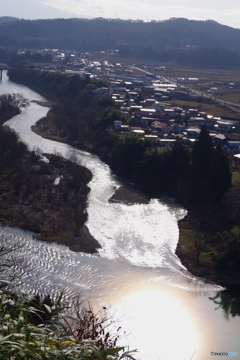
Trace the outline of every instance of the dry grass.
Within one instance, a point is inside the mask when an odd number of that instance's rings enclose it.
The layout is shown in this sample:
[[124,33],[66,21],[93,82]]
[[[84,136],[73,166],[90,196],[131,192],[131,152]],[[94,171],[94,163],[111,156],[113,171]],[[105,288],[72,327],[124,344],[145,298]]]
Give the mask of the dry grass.
[[200,102],[190,101],[181,100],[177,99],[173,99],[173,100],[167,102],[173,106],[186,107],[191,108],[195,108],[202,112],[206,112],[207,114],[219,117],[221,116],[234,118],[239,119],[240,115],[240,114],[232,110],[227,108],[226,106],[222,106],[218,104],[212,104]]
[[222,95],[217,95],[218,98],[223,99],[229,101],[235,102],[239,104],[240,102],[240,92],[238,93],[225,93]]
[[204,79],[207,81],[226,81],[233,82],[240,81],[240,68],[236,67],[231,69],[217,69],[205,67],[198,67],[182,65],[172,62],[164,62],[152,60],[144,60],[127,57],[115,56],[107,56],[107,54],[89,54],[88,57],[89,60],[96,61],[106,60],[112,63],[120,63],[127,66],[134,64],[137,66],[145,65],[154,67],[165,66],[167,71],[152,71],[157,75],[162,75],[168,77],[196,77],[200,79]]

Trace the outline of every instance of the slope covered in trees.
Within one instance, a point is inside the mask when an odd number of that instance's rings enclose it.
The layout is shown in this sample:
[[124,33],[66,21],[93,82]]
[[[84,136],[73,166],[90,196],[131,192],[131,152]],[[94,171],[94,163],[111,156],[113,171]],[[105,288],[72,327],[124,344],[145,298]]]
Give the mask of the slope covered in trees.
[[183,19],[172,19],[164,21],[153,21],[149,22],[114,19],[106,19],[99,18],[91,20],[79,19],[27,20],[21,20],[9,23],[8,22],[0,23],[0,47],[10,47],[40,49],[45,48],[74,49],[81,52],[114,49],[119,49],[121,55],[133,56],[141,58],[148,58],[164,61],[176,61],[187,64],[225,66],[235,66],[240,64],[239,56],[240,44],[240,30],[225,26],[213,21],[199,21]]

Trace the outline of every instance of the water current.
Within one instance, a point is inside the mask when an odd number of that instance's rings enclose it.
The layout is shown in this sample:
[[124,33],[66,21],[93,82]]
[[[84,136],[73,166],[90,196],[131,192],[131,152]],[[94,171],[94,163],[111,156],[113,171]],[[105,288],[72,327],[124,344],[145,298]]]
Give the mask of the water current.
[[[73,158],[93,172],[93,179],[89,185],[91,189],[88,201],[88,220],[87,225],[91,233],[102,245],[99,256],[90,256],[85,254],[72,252],[65,246],[34,240],[31,232],[16,228],[0,227],[2,244],[13,244],[18,247],[14,255],[21,277],[22,288],[56,296],[63,288],[68,299],[80,294],[84,299],[89,298],[96,309],[106,306],[118,323],[125,331],[119,344],[129,345],[130,349],[138,348],[137,359],[158,360],[206,360],[212,358],[210,352],[240,352],[240,321],[238,316],[227,316],[223,310],[210,299],[217,295],[221,296],[221,288],[213,284],[209,284],[191,275],[182,265],[175,253],[179,233],[177,221],[186,215],[186,210],[168,198],[152,199],[149,205],[135,205],[129,206],[117,203],[109,203],[108,199],[121,184],[106,165],[98,157],[63,144],[44,139],[32,132],[31,127],[37,120],[46,115],[48,109],[33,103],[20,114],[6,123],[19,134],[21,140],[26,143],[31,150],[36,149],[43,153],[57,153],[66,158]],[[30,100],[43,100],[41,96],[26,87],[10,82],[5,72],[0,87],[0,93],[20,93]],[[226,359],[227,355],[221,354],[221,358]]]

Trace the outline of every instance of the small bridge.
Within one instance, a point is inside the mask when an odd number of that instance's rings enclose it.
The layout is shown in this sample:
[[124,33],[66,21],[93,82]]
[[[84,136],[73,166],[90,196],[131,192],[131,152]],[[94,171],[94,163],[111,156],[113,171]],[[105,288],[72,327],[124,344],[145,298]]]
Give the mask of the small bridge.
[[15,70],[13,69],[6,64],[0,64],[0,80],[2,80],[2,72],[5,70]]

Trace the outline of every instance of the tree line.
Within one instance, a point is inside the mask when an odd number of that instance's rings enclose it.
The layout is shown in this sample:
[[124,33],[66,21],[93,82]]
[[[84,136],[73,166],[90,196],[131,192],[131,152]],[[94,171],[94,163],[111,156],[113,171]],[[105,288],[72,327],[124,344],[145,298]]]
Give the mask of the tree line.
[[15,49],[1,48],[0,49],[0,62],[8,65],[13,66],[17,63],[21,62],[26,65],[27,64],[31,65],[30,64],[35,62],[40,63],[52,63],[52,55],[48,54],[41,54],[37,52],[28,50],[24,52],[20,53]]
[[159,191],[166,192],[177,197],[183,203],[188,207],[209,206],[221,202],[222,197],[231,186],[231,173],[229,167],[228,159],[220,146],[215,149],[211,138],[206,128],[203,128],[199,138],[192,149],[180,141],[176,141],[172,147],[168,146],[161,148],[155,146],[148,140],[141,140],[138,136],[130,134],[120,138],[112,154],[112,169],[147,187],[154,188]]

